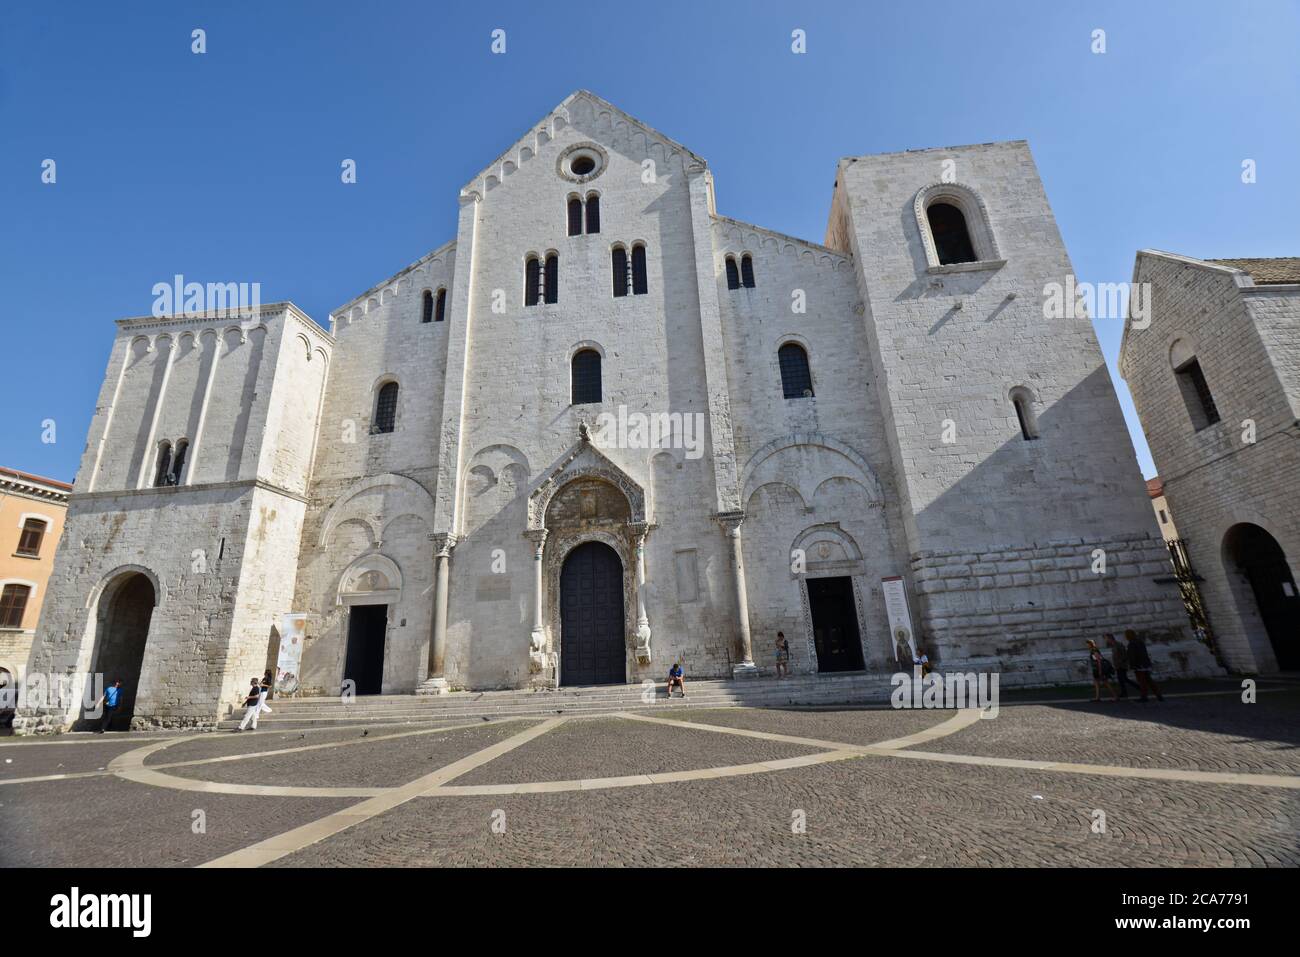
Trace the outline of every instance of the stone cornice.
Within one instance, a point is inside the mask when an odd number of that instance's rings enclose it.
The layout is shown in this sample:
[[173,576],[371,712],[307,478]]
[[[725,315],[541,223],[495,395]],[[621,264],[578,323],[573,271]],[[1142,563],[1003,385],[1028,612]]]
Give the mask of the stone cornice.
[[[237,323],[249,321],[250,316],[241,316],[238,310],[214,313],[184,313],[177,315],[158,317],[151,315],[118,319],[116,323],[120,331],[138,332],[152,330],[196,328],[226,323]],[[316,323],[304,312],[288,301],[260,305],[254,314],[257,319],[263,321],[283,315],[292,318],[305,330],[318,337],[327,344],[334,345],[335,339],[331,334]]]
[[37,501],[58,503],[66,506],[71,492],[34,482],[16,478],[0,472],[0,494],[12,494]]
[[450,252],[455,250],[457,239],[452,239],[385,279],[330,312],[329,319],[332,324],[351,310],[371,296],[380,295],[388,288],[397,284],[411,273],[437,261]]
[[717,214],[712,216],[714,226],[719,229],[750,230],[786,243],[791,243],[822,255],[830,256],[839,261],[846,263],[853,259],[850,255],[838,250],[807,240]]
[[110,490],[87,492],[73,492],[69,497],[69,504],[122,497],[138,497],[184,495],[189,492],[205,492],[232,489],[256,489],[271,492],[309,505],[307,497],[262,479],[253,479],[217,483]]

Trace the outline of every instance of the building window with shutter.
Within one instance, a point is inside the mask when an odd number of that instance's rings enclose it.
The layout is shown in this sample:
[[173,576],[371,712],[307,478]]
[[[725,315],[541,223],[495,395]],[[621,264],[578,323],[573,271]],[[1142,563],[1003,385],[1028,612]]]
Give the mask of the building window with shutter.
[[0,628],[21,628],[30,593],[30,587],[26,585],[12,584],[6,584],[0,592]]
[[24,521],[17,550],[18,554],[30,557],[35,557],[39,555],[40,547],[47,529],[47,523],[41,519],[29,518]]

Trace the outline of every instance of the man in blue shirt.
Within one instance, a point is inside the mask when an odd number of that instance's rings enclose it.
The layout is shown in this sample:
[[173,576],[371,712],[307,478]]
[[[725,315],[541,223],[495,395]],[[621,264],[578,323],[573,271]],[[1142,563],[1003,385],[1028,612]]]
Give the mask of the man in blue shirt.
[[102,710],[102,715],[99,727],[96,729],[96,733],[104,733],[110,725],[113,717],[121,701],[121,679],[116,679],[106,691],[100,702]]
[[668,697],[671,698],[674,687],[680,688],[683,698],[685,694],[683,675],[683,670],[679,662],[675,662],[670,669],[668,677],[667,690]]

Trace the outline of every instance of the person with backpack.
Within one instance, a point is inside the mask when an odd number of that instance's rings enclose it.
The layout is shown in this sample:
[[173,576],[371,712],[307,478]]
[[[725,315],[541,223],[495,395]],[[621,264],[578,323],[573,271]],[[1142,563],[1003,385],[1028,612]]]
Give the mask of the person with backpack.
[[1096,703],[1101,701],[1101,686],[1104,682],[1111,695],[1111,701],[1118,701],[1118,696],[1111,680],[1114,670],[1111,662],[1106,659],[1092,639],[1088,639],[1086,643],[1088,648],[1090,665],[1094,688],[1094,697],[1092,701]]

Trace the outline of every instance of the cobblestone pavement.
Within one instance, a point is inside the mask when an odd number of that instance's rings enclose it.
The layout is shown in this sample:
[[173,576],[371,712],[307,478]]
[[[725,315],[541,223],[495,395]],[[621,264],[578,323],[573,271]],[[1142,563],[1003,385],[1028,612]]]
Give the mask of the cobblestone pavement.
[[1165,702],[1127,702],[1057,706],[1020,706],[1001,709],[996,719],[981,721],[958,734],[917,748],[942,752],[1127,766],[1300,775],[1300,693],[1260,693],[1255,704],[1244,704],[1238,696],[1167,698]]
[[[254,846],[270,866],[567,865],[1300,866],[1300,687],[1260,694],[1258,704],[1242,705],[1239,695],[1171,697],[1162,705],[1005,705],[993,720],[940,711],[720,709],[641,721],[630,716],[329,728],[232,734],[74,736],[0,741],[0,865],[188,865],[244,859]],[[1006,766],[1002,759],[1088,764],[1098,770]],[[1238,777],[1197,780],[1197,772],[1234,772]],[[922,731],[932,739],[897,743]]]
[[496,784],[572,780],[640,774],[650,774],[767,761],[814,753],[816,749],[774,742],[720,735],[689,729],[683,730],[659,724],[641,724],[617,718],[594,718],[565,724],[521,748],[455,780],[456,785]]

